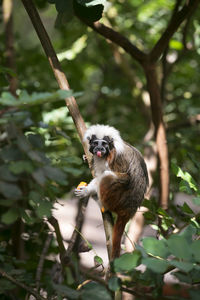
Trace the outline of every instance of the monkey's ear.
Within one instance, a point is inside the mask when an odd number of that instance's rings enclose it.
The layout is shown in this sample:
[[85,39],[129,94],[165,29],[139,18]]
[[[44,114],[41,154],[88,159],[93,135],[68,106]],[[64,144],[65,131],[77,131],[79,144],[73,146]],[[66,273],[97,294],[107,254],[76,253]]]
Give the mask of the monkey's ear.
[[114,147],[114,142],[113,138],[111,138],[108,136],[104,136],[104,138],[103,139],[108,142],[110,149],[111,151]]
[[110,139],[110,143],[109,143],[111,151],[114,147],[114,139]]
[[90,143],[94,140],[96,139],[96,135],[92,135],[91,137],[89,136],[86,138],[89,140],[89,144]]

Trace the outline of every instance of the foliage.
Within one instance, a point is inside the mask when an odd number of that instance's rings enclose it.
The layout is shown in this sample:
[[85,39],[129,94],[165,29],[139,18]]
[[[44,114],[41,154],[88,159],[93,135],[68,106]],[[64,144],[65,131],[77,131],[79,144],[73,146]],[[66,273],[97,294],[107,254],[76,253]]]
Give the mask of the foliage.
[[[198,238],[200,233],[200,217],[199,213],[195,214],[189,206],[185,203],[181,209],[185,216],[187,217],[179,230],[176,223],[181,220],[176,220],[163,211],[159,207],[156,214],[162,218],[160,233],[163,229],[169,231],[172,226],[175,232],[167,234],[167,239],[161,235],[159,240],[154,237],[145,237],[142,241],[142,245],[136,245],[136,250],[132,253],[125,253],[119,258],[115,259],[113,266],[114,272],[122,272],[126,274],[125,281],[123,284],[130,288],[141,285],[147,285],[153,289],[155,297],[160,295],[161,290],[164,283],[164,275],[170,272],[175,277],[182,282],[192,285],[199,283],[200,269],[200,261],[199,250],[200,242]],[[174,166],[177,178],[184,174],[184,184],[187,185],[194,181],[190,174],[186,172],[185,173],[178,167]],[[192,184],[198,198],[200,190],[196,184]],[[150,209],[149,213],[152,214],[153,218],[150,222],[150,224],[154,225],[154,216]],[[137,269],[141,264],[146,267],[144,272],[139,268]],[[191,287],[189,293],[192,296],[195,289]],[[150,203],[147,207],[150,208]],[[177,219],[180,216],[176,215]]]
[[[49,233],[49,228],[46,221],[51,215],[53,205],[57,199],[63,197],[83,177],[86,182],[90,174],[81,161],[82,150],[73,123],[64,104],[63,98],[76,94],[72,92],[56,91],[57,85],[44,55],[20,1],[14,1],[14,27],[16,71],[7,65],[7,54],[4,43],[0,43],[0,88],[1,92],[0,109],[0,268],[20,282],[35,289],[36,285],[35,278],[41,253]],[[190,285],[190,298],[196,300],[200,289],[195,288],[199,281],[200,274],[199,239],[199,212],[193,210],[192,201],[197,207],[200,203],[199,176],[199,153],[200,149],[199,134],[199,82],[200,60],[199,25],[200,11],[196,10],[189,21],[184,23],[171,39],[165,54],[160,60],[158,68],[158,75],[162,92],[164,119],[168,132],[169,155],[172,161],[170,175],[171,183],[170,188],[171,196],[169,210],[166,211],[159,207],[156,195],[143,203],[149,209],[145,214],[145,223],[157,231],[158,239],[150,236],[144,238],[133,253],[126,253],[112,263],[113,276],[108,280],[103,282],[101,277],[89,283],[85,282],[88,277],[80,271],[76,258],[72,258],[71,267],[65,267],[65,278],[54,280],[56,261],[58,248],[54,238],[51,243],[45,261],[40,281],[41,288],[53,299],[111,299],[114,292],[125,287],[135,292],[135,297],[143,299],[145,287],[149,288],[148,293],[159,299],[166,275],[170,272],[178,279],[181,287],[183,282]],[[91,22],[101,19],[130,39],[139,49],[148,52],[162,34],[170,17],[175,1],[151,0],[146,1],[124,0],[108,3],[104,1],[54,0],[35,0],[64,70],[74,91],[83,91],[77,101],[84,118],[89,123],[107,123],[116,127],[121,131],[123,138],[141,150],[153,147],[153,139],[144,138],[150,127],[151,119],[145,78],[140,66],[122,51],[98,36],[81,23],[79,18]],[[19,300],[28,296],[24,289],[17,289],[14,283],[0,276],[0,299],[12,300],[14,293]],[[178,192],[188,195],[192,200],[179,206],[173,201]],[[8,92],[10,75],[18,79],[18,87],[15,96]],[[156,191],[158,184],[158,178],[154,174],[154,186]],[[102,259],[96,255],[95,260],[98,264],[102,264]],[[3,29],[0,30],[0,36],[5,39]],[[56,19],[55,8],[58,14]]]
[[[82,163],[76,156],[66,157],[67,150],[64,149],[71,144],[71,140],[66,133],[70,131],[71,121],[67,115],[66,107],[62,112],[61,107],[57,113],[57,123],[56,120],[56,110],[48,114],[40,115],[41,120],[39,124],[35,121],[29,108],[45,105],[49,100],[62,99],[68,95],[73,95],[72,92],[59,91],[52,93],[36,93],[29,95],[26,91],[22,91],[19,100],[15,98],[8,92],[4,92],[0,98],[0,102],[5,108],[9,105],[11,105],[1,118],[0,127],[1,132],[0,169],[0,209],[1,213],[0,218],[1,229],[0,238],[0,255],[1,267],[12,276],[17,276],[18,280],[28,285],[32,285],[35,275],[40,248],[43,246],[43,240],[47,238],[49,229],[44,220],[51,217],[53,205],[57,198],[61,198],[70,188],[70,179],[71,173],[75,177],[84,171],[76,168]],[[5,279],[0,278],[0,295],[9,295],[9,291],[14,289],[14,284],[5,282]],[[46,274],[44,281],[48,280],[53,262],[47,259]],[[28,254],[28,261],[25,261],[18,252],[18,247],[20,247],[20,252],[24,252]],[[24,226],[24,231],[18,237],[18,226]],[[57,253],[56,247],[52,243],[51,250],[52,255]],[[69,129],[65,132],[59,127],[61,123]],[[50,121],[54,117],[54,124]],[[48,124],[44,122],[48,119]],[[19,295],[23,296],[24,292]]]

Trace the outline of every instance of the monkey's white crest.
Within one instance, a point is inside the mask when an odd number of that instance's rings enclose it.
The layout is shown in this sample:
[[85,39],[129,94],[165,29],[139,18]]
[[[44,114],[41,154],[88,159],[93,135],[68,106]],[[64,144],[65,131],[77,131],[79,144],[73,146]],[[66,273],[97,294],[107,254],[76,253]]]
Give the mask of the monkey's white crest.
[[87,129],[85,134],[84,137],[85,142],[87,140],[88,142],[88,138],[92,137],[92,135],[97,135],[95,136],[99,139],[103,139],[104,136],[108,136],[113,140],[114,146],[116,150],[117,154],[119,154],[123,152],[124,148],[124,143],[122,139],[118,130],[113,127],[107,125],[103,125],[97,124],[98,125],[93,125]]

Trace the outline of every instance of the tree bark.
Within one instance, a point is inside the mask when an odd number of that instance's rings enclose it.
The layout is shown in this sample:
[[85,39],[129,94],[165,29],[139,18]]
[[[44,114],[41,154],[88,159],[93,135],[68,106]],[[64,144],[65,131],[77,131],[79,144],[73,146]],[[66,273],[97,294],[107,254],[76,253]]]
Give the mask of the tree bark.
[[160,204],[163,209],[168,209],[169,183],[169,169],[168,154],[168,150],[165,127],[163,119],[162,104],[160,93],[160,88],[158,82],[156,71],[156,64],[148,64],[144,66],[144,70],[146,75],[147,83],[147,88],[149,92],[151,101],[151,106],[152,118],[155,128],[155,136],[156,140],[157,150],[159,161],[160,194],[160,198],[159,200]]

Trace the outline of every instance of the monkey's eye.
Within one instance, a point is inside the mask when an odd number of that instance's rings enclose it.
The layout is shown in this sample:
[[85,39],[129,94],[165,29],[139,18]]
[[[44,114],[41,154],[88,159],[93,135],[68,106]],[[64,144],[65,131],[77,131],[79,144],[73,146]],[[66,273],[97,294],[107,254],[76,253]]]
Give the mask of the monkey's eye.
[[92,145],[93,144],[95,146],[99,145],[98,144],[98,141],[93,141]]
[[105,141],[103,141],[102,144],[104,147],[107,146],[108,143]]

